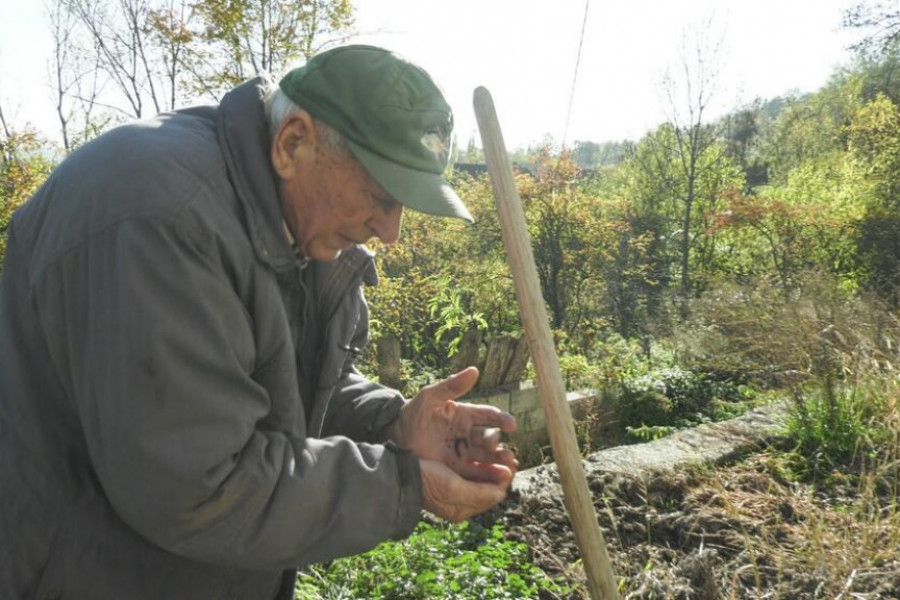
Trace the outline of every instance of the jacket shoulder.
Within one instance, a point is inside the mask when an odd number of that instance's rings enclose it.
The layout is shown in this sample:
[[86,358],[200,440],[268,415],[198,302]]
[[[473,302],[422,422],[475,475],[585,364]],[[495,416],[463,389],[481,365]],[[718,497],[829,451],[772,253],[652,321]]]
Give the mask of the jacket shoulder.
[[117,127],[79,148],[62,162],[38,191],[15,215],[14,223],[19,239],[31,243],[32,267],[38,270],[61,254],[83,242],[95,232],[132,218],[154,218],[176,221],[191,202],[225,202],[233,195],[216,132],[216,108],[208,107],[167,114]]

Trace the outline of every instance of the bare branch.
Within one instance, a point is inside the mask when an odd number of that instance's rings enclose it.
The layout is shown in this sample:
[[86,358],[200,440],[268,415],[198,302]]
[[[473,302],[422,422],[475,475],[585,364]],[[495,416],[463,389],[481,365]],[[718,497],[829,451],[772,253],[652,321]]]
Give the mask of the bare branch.
[[2,105],[0,105],[0,125],[2,125],[4,136],[8,139],[11,135],[11,133],[6,120],[2,109]]
[[856,30],[863,34],[861,39],[849,47],[853,50],[866,50],[875,48],[883,51],[900,42],[900,6],[895,2],[861,2],[846,10],[843,17],[842,25],[845,29]]

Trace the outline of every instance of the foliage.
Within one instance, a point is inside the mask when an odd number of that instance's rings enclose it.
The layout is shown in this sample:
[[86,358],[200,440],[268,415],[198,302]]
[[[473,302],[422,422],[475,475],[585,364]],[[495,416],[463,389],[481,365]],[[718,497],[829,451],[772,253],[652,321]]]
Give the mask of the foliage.
[[[882,418],[888,411],[891,396],[871,393],[874,382],[850,387],[829,380],[808,390],[795,390],[793,409],[788,424],[788,434],[797,442],[797,451],[805,457],[809,470],[817,472],[828,472],[838,464],[853,463],[856,459],[875,455],[883,443],[891,438],[893,433]],[[882,386],[876,386],[880,393],[884,391]]]
[[378,247],[380,282],[378,286],[367,291],[371,304],[373,342],[385,334],[401,339],[402,357],[413,362],[410,368],[448,375],[449,360],[466,330],[473,326],[487,328],[492,335],[519,332],[518,310],[487,178],[472,178],[461,176],[455,186],[476,220],[473,226],[458,220],[441,219],[411,211],[405,213],[402,243],[389,247]]
[[749,387],[730,381],[717,381],[705,375],[674,368],[650,373],[623,382],[621,395],[619,399],[619,416],[621,425],[632,438],[643,441],[663,436],[676,429],[694,426],[698,424],[736,416],[744,411],[755,393]]
[[597,338],[593,346],[590,359],[595,379],[589,384],[594,387],[603,387],[617,382],[635,377],[644,372],[651,366],[651,361],[649,339],[640,340],[634,339],[628,339],[614,332]]
[[[139,118],[194,103],[219,99],[225,91],[245,80],[263,73],[278,74],[292,63],[308,57],[329,44],[344,39],[354,21],[351,0],[307,0],[291,2],[272,0],[52,0],[49,6],[56,45],[53,62],[53,87],[57,95],[57,111],[67,151],[91,134],[123,118]],[[107,114],[98,114],[100,106],[107,108]]]
[[[725,146],[711,138],[713,132],[697,125],[703,132],[681,131],[667,123],[640,142],[633,159],[625,166],[630,176],[628,192],[641,233],[649,235],[654,242],[652,256],[657,280],[667,284],[677,281],[680,294],[684,297],[694,288],[703,289],[704,270],[716,256],[716,240],[709,235],[711,222],[722,193],[743,187],[742,174],[727,156]],[[692,276],[694,269],[700,272]]]
[[299,574],[295,590],[295,598],[331,600],[361,598],[379,598],[399,600],[430,599],[462,600],[467,599],[515,599],[536,598],[541,594],[567,594],[567,587],[552,580],[529,561],[529,550],[525,544],[504,540],[500,523],[487,530],[471,522],[457,526],[420,524],[415,533],[404,542],[387,542],[366,554],[337,560],[329,565],[307,568]]
[[559,364],[564,383],[567,390],[576,390],[583,389],[591,384],[595,378],[593,374],[593,367],[588,358],[583,355],[567,352],[559,356]]
[[[520,331],[517,304],[488,179],[483,177],[458,176],[454,184],[476,219],[474,226],[410,212],[405,216],[403,243],[380,250],[381,285],[371,291],[374,338],[389,333],[402,339],[404,357],[412,358],[424,368],[445,369],[463,334],[473,326],[484,331],[486,338]],[[617,231],[602,221],[606,204],[597,202],[589,190],[598,182],[579,179],[577,169],[569,156],[553,157],[546,148],[536,156],[536,175],[524,173],[516,177],[529,221],[543,293],[560,336],[577,355],[595,349],[595,340],[606,326],[598,311],[606,296],[602,273],[613,271],[612,259],[605,252]]]
[[783,185],[793,170],[806,162],[834,151],[844,151],[841,126],[847,121],[855,103],[856,92],[846,89],[843,79],[837,78],[815,95],[789,98],[777,118],[769,127],[765,137],[760,143],[769,166],[768,173],[770,184]]
[[572,152],[572,158],[581,170],[594,169],[605,167],[615,167],[625,160],[634,151],[634,143],[628,140],[599,143],[589,141],[575,141]]
[[33,131],[29,130],[18,132],[4,129],[4,133],[0,133],[0,265],[5,253],[7,232],[14,210],[27,200],[45,180],[53,166],[50,156],[50,146]]
[[582,317],[579,311],[591,294],[597,293],[599,279],[598,266],[605,259],[603,253],[610,231],[601,223],[600,205],[589,200],[578,180],[579,170],[567,151],[556,157],[550,155],[549,149],[545,147],[536,156],[537,171],[535,177],[520,177],[520,192],[529,224],[529,231],[534,249],[535,261],[543,295],[550,311],[552,328],[565,330],[569,336],[580,327]]
[[438,319],[439,325],[434,333],[436,343],[441,343],[446,335],[452,336],[447,347],[447,357],[455,356],[464,333],[471,329],[485,330],[489,326],[482,313],[474,309],[464,309],[463,304],[463,290],[455,286],[451,286],[449,277],[445,276],[439,279],[437,283],[438,292],[428,300],[428,304],[430,317]]
[[[846,172],[831,174],[821,166],[809,173],[802,169],[796,169],[788,186],[779,190],[774,188],[756,196],[746,196],[733,189],[723,194],[721,208],[713,214],[708,233],[716,237],[722,255],[717,262],[706,266],[709,273],[723,279],[730,277],[741,281],[770,276],[784,288],[789,288],[796,277],[811,265],[829,265],[835,272],[846,272],[851,262],[852,244],[850,236],[856,218],[851,207],[834,193],[838,190],[845,191],[856,183]],[[836,180],[841,182],[839,188],[825,183],[833,184]]]
[[304,0],[287,3],[270,0],[195,0],[193,7],[201,21],[195,37],[203,45],[194,49],[192,55],[201,59],[205,69],[194,74],[193,85],[195,89],[202,87],[208,91],[227,89],[259,73],[277,73],[293,62],[310,57],[327,45],[343,39],[353,22],[353,9],[350,0]]
[[861,107],[849,129],[849,155],[864,172],[870,186],[870,191],[863,206],[866,212],[858,222],[855,238],[858,261],[862,282],[893,306],[900,306],[900,285],[898,278],[900,271],[900,219],[897,214],[900,207],[900,107],[879,92],[875,99]]

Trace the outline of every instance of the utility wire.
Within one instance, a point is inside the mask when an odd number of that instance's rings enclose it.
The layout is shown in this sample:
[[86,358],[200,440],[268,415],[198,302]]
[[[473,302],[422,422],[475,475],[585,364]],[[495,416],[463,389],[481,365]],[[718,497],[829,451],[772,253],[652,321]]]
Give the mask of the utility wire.
[[585,6],[583,20],[573,78],[565,126],[562,138],[562,146],[565,148],[572,110],[573,102],[583,44],[589,8],[590,0],[585,0]]

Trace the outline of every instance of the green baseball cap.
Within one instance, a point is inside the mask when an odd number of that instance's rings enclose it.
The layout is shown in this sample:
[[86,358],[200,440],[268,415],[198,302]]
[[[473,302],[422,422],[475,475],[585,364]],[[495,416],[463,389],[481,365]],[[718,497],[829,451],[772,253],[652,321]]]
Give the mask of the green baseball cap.
[[469,212],[443,176],[450,157],[453,123],[452,112],[438,87],[424,70],[387,50],[364,44],[338,47],[315,55],[303,66],[291,71],[281,79],[279,86],[289,98],[317,119],[330,126],[345,137],[354,156],[380,185],[400,203],[414,210],[439,216],[460,218],[473,222]]

